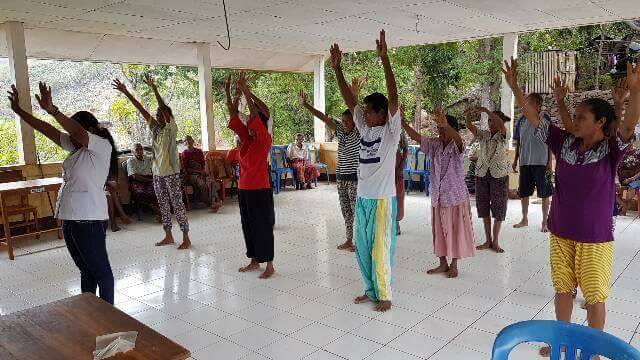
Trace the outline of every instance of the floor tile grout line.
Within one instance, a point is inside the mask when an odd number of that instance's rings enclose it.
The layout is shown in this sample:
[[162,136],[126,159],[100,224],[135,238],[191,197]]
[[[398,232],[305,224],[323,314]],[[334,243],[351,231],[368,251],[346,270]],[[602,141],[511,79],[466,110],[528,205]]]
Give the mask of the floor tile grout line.
[[[512,294],[518,290],[514,288],[510,293],[503,297],[500,301],[490,308],[483,313],[483,315],[478,318],[471,323],[463,330],[451,339],[446,344],[431,355],[427,359],[431,358],[441,351],[450,344],[464,332],[469,329],[478,321],[501,303]],[[537,271],[526,280],[522,282],[524,283],[530,280],[542,270],[540,269]],[[468,291],[461,295],[461,296],[467,293]]]

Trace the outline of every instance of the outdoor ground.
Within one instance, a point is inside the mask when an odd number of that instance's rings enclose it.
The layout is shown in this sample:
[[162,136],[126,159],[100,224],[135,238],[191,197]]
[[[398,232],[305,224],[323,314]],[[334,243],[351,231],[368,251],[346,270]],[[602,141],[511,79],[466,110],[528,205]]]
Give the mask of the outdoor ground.
[[[191,350],[193,359],[379,359],[489,359],[493,341],[500,329],[514,322],[531,319],[553,319],[553,290],[550,283],[547,235],[539,232],[540,205],[531,205],[530,227],[516,231],[510,226],[520,219],[519,201],[510,201],[507,221],[503,229],[503,246],[507,253],[479,252],[475,258],[462,260],[458,280],[426,275],[426,269],[437,264],[432,248],[429,199],[422,193],[413,193],[407,199],[401,235],[398,239],[392,311],[382,314],[373,311],[370,304],[356,305],[351,300],[362,293],[361,279],[353,254],[335,250],[336,245],[344,240],[344,229],[335,186],[320,185],[318,189],[307,191],[285,191],[276,196],[276,275],[271,280],[258,280],[259,273],[238,274],[237,269],[246,262],[237,204],[233,198],[217,215],[201,210],[189,212],[194,245],[191,251],[178,251],[172,247],[157,248],[152,245],[162,237],[162,228],[148,220],[127,226],[119,233],[108,233],[109,254],[117,281],[116,303],[119,308]],[[79,292],[79,275],[66,250],[62,248],[18,257],[10,262],[4,250],[0,255],[0,313],[5,314],[60,299]],[[617,220],[614,283],[608,303],[607,331],[640,347],[640,224],[635,213]],[[47,241],[18,241],[17,255],[65,244],[52,238]],[[512,355],[511,359],[536,359],[537,346],[520,345]],[[583,322],[587,313],[576,306],[573,321]],[[480,222],[475,219],[476,242],[483,241]]]

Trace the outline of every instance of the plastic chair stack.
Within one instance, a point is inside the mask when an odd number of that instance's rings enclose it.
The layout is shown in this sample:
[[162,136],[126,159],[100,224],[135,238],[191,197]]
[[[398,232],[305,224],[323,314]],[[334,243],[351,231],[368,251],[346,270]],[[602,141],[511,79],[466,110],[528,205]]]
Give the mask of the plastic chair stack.
[[[295,178],[293,169],[287,166],[286,154],[288,145],[275,145],[271,147],[271,175],[274,188],[276,195],[286,186],[287,175],[290,174],[295,183]],[[282,183],[282,177],[284,174],[284,183]]]
[[[419,147],[412,144],[409,148],[409,154],[407,158],[407,163],[403,172],[405,177],[408,178],[408,185],[405,192],[409,193],[412,188],[414,175],[418,175],[421,182],[423,183],[425,195],[429,196],[429,177],[430,173],[429,166],[429,161],[428,157],[424,152],[420,151]],[[422,156],[422,162],[420,160]]]
[[493,345],[492,360],[507,360],[513,348],[524,342],[542,342],[548,344],[551,349],[550,360],[560,360],[562,350],[566,348],[564,360],[590,360],[595,354],[618,360],[640,360],[640,352],[631,345],[612,335],[596,329],[576,324],[550,320],[531,320],[513,324],[503,329],[498,335]]

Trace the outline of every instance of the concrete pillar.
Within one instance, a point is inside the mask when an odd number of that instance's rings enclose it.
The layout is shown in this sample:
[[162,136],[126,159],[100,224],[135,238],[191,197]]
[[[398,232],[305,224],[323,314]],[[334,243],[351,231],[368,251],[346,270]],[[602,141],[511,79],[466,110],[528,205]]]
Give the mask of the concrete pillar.
[[[324,67],[325,59],[324,55],[319,55],[316,59],[314,65],[314,100],[313,104],[315,108],[324,113],[325,111],[325,74]],[[319,143],[322,142],[326,142],[326,125],[319,119],[314,117],[314,134],[315,142]]]
[[206,43],[197,44],[197,57],[200,101],[202,149],[205,151],[215,150],[215,124],[213,106],[213,101],[211,65],[210,45]]
[[[32,111],[31,99],[27,58],[23,23],[11,21],[3,24],[7,43],[10,74],[10,81],[15,84],[20,96],[20,104],[23,109],[29,112]],[[16,116],[16,124],[18,139],[18,147],[20,158],[20,162],[26,164],[36,164],[36,150],[34,129]]]
[[[515,100],[512,92],[503,75],[501,85],[501,111],[513,120],[514,116],[514,106]],[[503,60],[510,61],[511,56],[512,57],[517,60],[518,52],[518,33],[509,33],[504,35],[503,40]],[[510,126],[508,129],[508,138],[512,140],[513,128],[515,121],[511,121]]]

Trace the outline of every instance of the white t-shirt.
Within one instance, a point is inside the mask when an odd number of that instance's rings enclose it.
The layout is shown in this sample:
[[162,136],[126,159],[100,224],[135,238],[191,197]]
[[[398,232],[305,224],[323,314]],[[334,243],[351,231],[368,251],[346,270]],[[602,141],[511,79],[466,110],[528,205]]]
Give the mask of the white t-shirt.
[[88,133],[89,139],[88,146],[76,149],[72,142],[69,134],[62,132],[60,139],[62,148],[71,154],[63,161],[63,185],[60,190],[56,210],[56,218],[62,220],[108,220],[108,209],[104,188],[109,170],[112,147],[109,141],[96,135]]
[[365,124],[363,113],[360,108],[356,105],[353,118],[360,135],[360,145],[359,160],[357,193],[360,198],[377,199],[396,196],[395,177],[396,155],[401,134],[401,118],[399,110],[395,115],[388,114],[388,120],[384,126],[370,127]]

